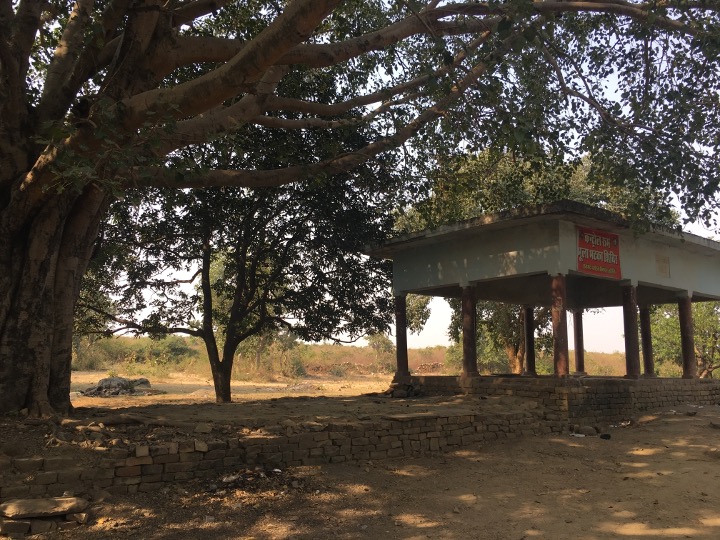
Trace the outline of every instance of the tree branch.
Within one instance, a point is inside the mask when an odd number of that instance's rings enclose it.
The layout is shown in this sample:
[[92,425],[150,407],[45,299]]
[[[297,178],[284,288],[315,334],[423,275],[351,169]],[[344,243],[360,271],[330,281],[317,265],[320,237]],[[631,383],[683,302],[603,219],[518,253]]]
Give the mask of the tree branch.
[[48,94],[48,98],[40,101],[37,112],[39,124],[52,120],[56,120],[64,116],[83,85],[104,66],[108,65],[120,47],[121,38],[116,36],[120,24],[126,15],[132,0],[111,0],[100,17],[100,25],[102,29],[102,36],[84,45],[71,73],[69,73],[61,85],[57,86],[54,92]]
[[190,117],[216,107],[226,100],[237,96],[247,85],[257,82],[267,70],[271,66],[292,47],[305,40],[341,0],[294,0],[270,25],[229,61],[218,68],[189,82],[180,84],[172,88],[162,88],[141,93],[122,102],[122,120],[126,129],[138,128],[149,118],[181,118]]
[[25,80],[29,66],[29,58],[36,35],[40,27],[42,12],[46,4],[44,0],[20,0],[13,22],[10,43],[18,65],[18,71],[17,75],[21,80]]
[[176,149],[192,144],[199,144],[207,141],[219,135],[236,129],[262,113],[265,100],[275,89],[287,71],[284,67],[275,66],[270,68],[262,78],[255,93],[246,95],[232,105],[225,107],[218,107],[200,116],[187,120],[179,122],[173,128],[172,133],[168,133],[159,128],[157,135],[161,142],[155,150],[157,155],[162,156]]
[[48,68],[47,74],[39,107],[44,108],[42,103],[50,99],[55,99],[62,86],[64,86],[71,75],[84,37],[84,33],[91,19],[91,12],[94,0],[77,0],[73,8]]
[[427,124],[443,116],[456,103],[460,100],[467,89],[508,51],[510,46],[523,35],[518,31],[506,38],[488,57],[487,61],[476,65],[450,90],[448,94],[436,102],[435,106],[427,108],[418,114],[415,119],[399,129],[393,135],[382,138],[354,152],[341,154],[332,158],[312,164],[298,165],[276,170],[228,170],[190,171],[186,174],[162,168],[136,169],[136,176],[127,181],[129,187],[140,186],[154,186],[166,188],[190,188],[232,186],[241,187],[276,187],[320,175],[333,175],[348,171],[371,159],[386,150],[402,145]]
[[230,0],[196,0],[173,10],[173,25],[176,27],[187,24],[203,16],[213,13],[222,8],[230,2]]
[[[340,42],[320,44],[298,44],[276,61],[277,65],[303,65],[317,68],[328,67],[372,51],[380,51],[411,36],[426,33],[430,30],[437,36],[461,35],[482,32],[492,29],[501,20],[501,16],[472,20],[445,22],[431,19],[433,15],[437,17],[445,12],[436,10],[425,14],[413,15],[386,28],[355,38]],[[203,62],[224,62],[229,60],[248,46],[247,42],[227,38],[190,36],[178,37],[172,48],[163,59],[165,72],[169,73],[180,66]],[[485,11],[480,3],[472,5],[479,12]]]

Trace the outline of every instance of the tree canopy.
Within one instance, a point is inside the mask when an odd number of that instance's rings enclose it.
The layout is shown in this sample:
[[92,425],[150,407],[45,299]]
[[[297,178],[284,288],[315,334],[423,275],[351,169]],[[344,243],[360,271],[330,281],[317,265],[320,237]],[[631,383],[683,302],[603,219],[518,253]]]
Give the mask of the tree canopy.
[[[692,311],[694,331],[695,352],[699,376],[712,378],[714,371],[720,363],[720,302],[702,302],[692,304]],[[651,315],[651,319],[653,338],[653,352],[659,368],[670,372],[681,373],[682,357],[678,309],[677,304],[656,306]]]
[[[662,199],[674,194],[690,214],[706,216],[715,203],[718,187],[720,40],[717,2],[674,0],[668,2],[516,0],[486,2],[351,0],[256,0],[92,1],[0,0],[0,265],[0,411],[29,407],[34,415],[68,410],[72,312],[99,227],[109,205],[133,188],[273,187],[346,172],[395,148],[418,176],[443,148],[498,147],[538,162],[553,159],[564,162],[589,153],[600,172],[620,183],[633,182],[645,194],[651,187]],[[309,141],[322,132],[339,141],[352,138],[359,128],[367,137],[351,150],[342,144],[325,153],[302,153],[272,145],[274,133],[295,133]],[[229,136],[238,160],[228,168],[204,166],[195,156]],[[271,151],[284,159],[270,164],[261,159]],[[267,140],[264,151],[256,141]]]
[[[160,336],[178,332],[203,339],[213,371],[218,401],[230,401],[230,373],[238,346],[252,336],[285,330],[307,340],[352,339],[387,329],[392,311],[389,293],[390,265],[360,255],[363,246],[383,240],[392,226],[388,206],[394,198],[366,191],[370,181],[357,174],[352,178],[338,177],[313,184],[251,190],[224,188],[181,191],[163,196],[146,194],[134,205],[117,203],[102,228],[100,255],[92,264],[89,283],[106,298],[114,298],[111,309],[93,304],[94,294],[86,304],[81,298],[80,308],[105,315],[117,329]],[[377,174],[380,180],[388,187],[392,182]]]

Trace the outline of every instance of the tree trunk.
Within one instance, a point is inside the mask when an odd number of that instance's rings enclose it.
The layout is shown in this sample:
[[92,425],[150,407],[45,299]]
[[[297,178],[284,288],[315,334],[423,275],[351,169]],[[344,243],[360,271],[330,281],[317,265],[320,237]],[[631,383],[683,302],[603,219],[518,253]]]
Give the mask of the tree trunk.
[[82,194],[74,193],[69,190],[52,198],[27,224],[13,223],[10,217],[11,204],[0,213],[0,296],[2,303],[0,310],[0,413],[27,409],[33,416],[46,416],[56,413],[67,414],[71,407],[69,396],[73,314],[83,274],[86,268],[106,202],[106,194],[94,187],[88,187]]
[[507,356],[510,370],[511,373],[516,374],[521,374],[523,365],[523,354],[516,345],[512,344],[506,344],[504,348]]
[[221,362],[211,363],[211,366],[217,403],[229,403],[232,401],[231,388],[231,377],[233,361],[224,358]]

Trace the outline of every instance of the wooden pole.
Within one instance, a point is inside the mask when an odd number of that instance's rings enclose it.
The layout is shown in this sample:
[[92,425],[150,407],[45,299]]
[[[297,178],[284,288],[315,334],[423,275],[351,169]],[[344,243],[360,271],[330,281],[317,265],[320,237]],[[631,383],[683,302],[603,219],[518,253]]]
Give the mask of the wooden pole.
[[573,311],[573,324],[575,348],[575,372],[579,375],[586,375],[585,367],[584,346],[583,316],[583,312],[582,308],[577,310]]
[[625,340],[626,372],[626,378],[640,378],[640,353],[638,327],[637,290],[635,286],[628,285],[622,287],[624,328]]
[[653,351],[651,325],[650,308],[647,306],[642,306],[639,311],[640,321],[640,329],[643,363],[643,376],[647,378],[655,377],[654,355]]
[[536,367],[535,334],[534,307],[532,306],[524,306],[524,332],[525,340],[526,367],[525,375],[537,376]]
[[697,365],[695,353],[694,338],[694,333],[691,298],[688,296],[680,299],[678,303],[681,340],[681,344],[683,363],[683,373],[682,377],[690,379],[695,378],[697,373]]
[[554,372],[556,376],[565,376],[569,375],[569,363],[568,340],[566,312],[566,281],[564,275],[559,274],[552,277],[551,284],[552,310],[553,342],[554,368]]
[[462,319],[463,341],[463,375],[478,375],[477,361],[476,340],[476,304],[473,290],[470,286],[462,288]]
[[407,345],[407,325],[406,300],[406,296],[395,296],[394,300],[396,327],[396,354],[397,370],[395,376],[398,377],[409,376],[408,352]]

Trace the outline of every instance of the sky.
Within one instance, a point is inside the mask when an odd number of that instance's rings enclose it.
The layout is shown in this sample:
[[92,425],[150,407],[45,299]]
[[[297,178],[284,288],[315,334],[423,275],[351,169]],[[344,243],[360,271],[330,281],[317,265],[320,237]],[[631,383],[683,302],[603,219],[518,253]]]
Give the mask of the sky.
[[[586,351],[611,353],[624,351],[623,315],[621,306],[602,310],[598,313],[586,312],[583,316],[583,332]],[[431,315],[422,332],[418,335],[408,333],[408,348],[423,348],[438,345],[450,345],[450,341],[447,335],[447,331],[451,315],[450,307],[444,299],[434,298],[430,304]],[[697,224],[689,224],[684,227],[685,231],[707,238],[715,236],[713,232]],[[568,329],[569,347],[574,347],[572,316],[568,316]]]

